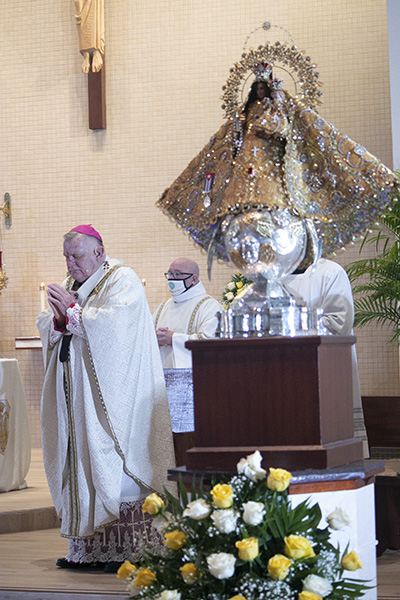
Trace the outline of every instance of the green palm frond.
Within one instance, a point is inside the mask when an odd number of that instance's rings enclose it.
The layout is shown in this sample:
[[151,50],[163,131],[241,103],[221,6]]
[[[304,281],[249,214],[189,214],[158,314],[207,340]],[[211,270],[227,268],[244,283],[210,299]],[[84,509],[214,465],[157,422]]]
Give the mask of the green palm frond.
[[371,278],[376,275],[376,274],[382,266],[382,259],[374,258],[370,259],[361,259],[350,264],[346,266],[346,271],[348,275],[351,282],[356,281],[360,277],[366,275],[370,276]]
[[353,286],[355,315],[354,325],[361,327],[373,322],[379,325],[389,325],[393,332],[391,342],[400,338],[400,313],[399,309],[400,293],[400,198],[392,198],[391,206],[380,216],[379,221],[365,237],[360,248],[360,253],[366,244],[373,244],[378,254],[375,258],[360,259],[347,265],[346,270],[351,282],[356,284]]
[[400,225],[400,217],[399,200],[398,198],[394,198],[390,207],[381,217],[382,222],[391,233],[395,236],[397,240],[399,239]]
[[354,286],[353,291],[358,294],[364,294],[367,292],[373,296],[385,298],[387,297],[389,301],[396,298],[399,299],[400,285],[400,280],[388,272],[389,273],[383,275],[379,273],[372,279]]
[[367,297],[355,300],[355,326],[361,327],[374,321],[381,325],[390,323],[393,328],[393,334],[391,341],[399,338],[400,334],[398,309],[394,306],[388,306],[378,300],[377,300],[376,300]]

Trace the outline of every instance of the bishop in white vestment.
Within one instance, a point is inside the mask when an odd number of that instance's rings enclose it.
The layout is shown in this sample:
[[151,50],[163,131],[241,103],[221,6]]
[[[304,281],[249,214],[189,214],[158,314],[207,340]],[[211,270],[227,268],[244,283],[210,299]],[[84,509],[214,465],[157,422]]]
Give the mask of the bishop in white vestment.
[[[132,556],[134,539],[141,535],[118,531],[110,537],[108,550],[93,541],[99,531],[103,535],[108,526],[120,522],[120,506],[122,499],[140,503],[139,498],[153,489],[161,493],[167,484],[167,470],[174,465],[172,434],[162,367],[152,320],[141,281],[135,273],[120,262],[107,258],[100,235],[89,225],[77,227],[65,236],[64,252],[70,276],[62,285],[52,284],[47,287],[50,310],[43,311],[37,320],[43,346],[45,374],[41,408],[43,452],[46,474],[56,510],[61,520],[61,535],[70,538],[70,550],[66,563],[88,563],[121,561]],[[134,505],[134,513],[141,516],[141,511]]]

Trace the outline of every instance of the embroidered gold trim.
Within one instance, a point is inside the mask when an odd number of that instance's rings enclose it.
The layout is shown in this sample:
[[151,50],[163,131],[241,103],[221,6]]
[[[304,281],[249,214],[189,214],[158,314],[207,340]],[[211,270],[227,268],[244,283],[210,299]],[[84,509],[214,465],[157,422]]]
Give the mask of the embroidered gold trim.
[[155,318],[155,329],[159,328],[158,327],[158,323],[163,309],[168,301],[168,299],[163,302],[160,305]]
[[70,509],[68,529],[69,529],[69,536],[74,537],[78,537],[81,518],[79,498],[77,449],[75,427],[73,411],[73,393],[71,372],[69,359],[63,363],[64,377],[64,390],[67,406],[69,430],[68,435],[68,448],[67,452],[68,460],[69,505]]
[[66,283],[66,288],[70,293],[73,284],[75,280],[69,275],[67,278]]
[[9,437],[9,428],[10,406],[6,399],[1,399],[0,402],[0,454],[4,454],[6,449]]
[[109,277],[118,269],[125,265],[119,264],[116,265],[110,269],[110,268],[107,262],[107,270],[103,277],[99,282],[93,289],[89,294],[87,299],[88,299],[92,296],[99,293],[104,286]]
[[[192,336],[195,332],[194,331],[194,322],[197,314],[202,304],[209,299],[211,299],[211,296],[206,296],[200,300],[194,309],[191,316],[188,327],[187,334]],[[201,339],[202,336],[199,333],[198,336]]]
[[118,524],[120,521],[119,517],[118,519],[114,520],[115,521],[108,522],[104,525],[100,525],[99,527],[95,528],[93,534],[87,535],[79,535],[79,538],[75,535],[66,534],[60,533],[60,537],[62,537],[68,539],[73,539],[86,540],[93,539],[94,535],[98,533],[104,532],[105,527],[113,526]]

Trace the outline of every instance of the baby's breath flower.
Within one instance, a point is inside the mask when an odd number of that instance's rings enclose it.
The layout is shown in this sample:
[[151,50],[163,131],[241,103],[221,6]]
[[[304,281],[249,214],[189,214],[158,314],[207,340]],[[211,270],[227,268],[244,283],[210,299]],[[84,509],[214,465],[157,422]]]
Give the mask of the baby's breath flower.
[[[257,452],[241,460],[239,472],[229,479],[213,482],[213,493],[194,494],[194,499],[174,515],[168,511],[175,508],[167,505],[157,514],[158,506],[153,510],[154,526],[160,525],[168,542],[155,561],[148,557],[143,567],[138,563],[138,571],[147,571],[155,580],[136,581],[137,572],[129,579],[130,591],[137,600],[177,600],[181,597],[199,600],[221,600],[221,594],[216,591],[217,580],[223,580],[225,586],[224,599],[267,600],[299,600],[299,595],[316,594],[327,600],[330,596],[329,589],[340,590],[350,586],[352,600],[358,600],[365,590],[362,584],[343,575],[343,566],[351,569],[360,565],[354,552],[340,565],[340,550],[332,547],[331,543],[313,523],[308,505],[292,508],[287,490],[276,489],[283,486],[268,486],[264,470],[260,467],[261,455]],[[299,511],[294,522],[298,522],[297,531],[290,530],[285,537],[287,557],[272,548],[284,548],[284,539],[278,534],[291,511]],[[255,569],[243,575],[243,561],[254,561]],[[258,572],[258,561],[266,567]],[[282,469],[274,469],[279,474]]]

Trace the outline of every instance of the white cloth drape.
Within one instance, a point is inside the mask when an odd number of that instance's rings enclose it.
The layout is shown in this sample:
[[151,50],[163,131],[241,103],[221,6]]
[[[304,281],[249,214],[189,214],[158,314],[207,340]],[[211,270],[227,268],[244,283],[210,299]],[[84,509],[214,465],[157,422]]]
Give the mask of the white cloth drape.
[[30,435],[26,399],[17,360],[13,359],[0,359],[0,492],[22,489],[27,485],[25,479],[30,466],[31,452]]

